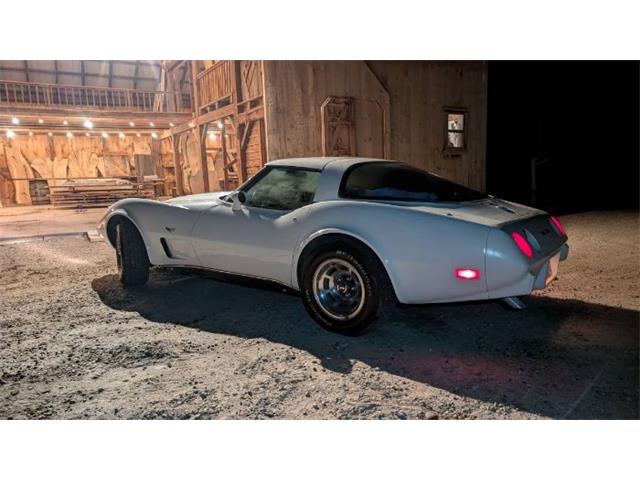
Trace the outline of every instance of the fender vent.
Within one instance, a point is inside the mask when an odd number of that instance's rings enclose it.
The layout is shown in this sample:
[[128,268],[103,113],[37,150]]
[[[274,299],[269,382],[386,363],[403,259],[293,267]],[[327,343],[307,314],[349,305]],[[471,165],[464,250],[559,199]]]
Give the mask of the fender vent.
[[173,258],[173,256],[164,237],[163,236],[160,240],[162,246],[165,253],[168,258]]

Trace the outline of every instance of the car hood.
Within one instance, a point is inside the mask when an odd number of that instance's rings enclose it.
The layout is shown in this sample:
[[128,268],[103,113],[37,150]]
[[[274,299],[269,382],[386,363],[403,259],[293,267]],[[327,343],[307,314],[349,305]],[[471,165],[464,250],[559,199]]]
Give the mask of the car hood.
[[226,195],[231,192],[213,192],[209,193],[205,193],[189,195],[173,198],[165,201],[166,204],[186,208],[192,210],[199,210],[207,208],[217,204],[222,196]]

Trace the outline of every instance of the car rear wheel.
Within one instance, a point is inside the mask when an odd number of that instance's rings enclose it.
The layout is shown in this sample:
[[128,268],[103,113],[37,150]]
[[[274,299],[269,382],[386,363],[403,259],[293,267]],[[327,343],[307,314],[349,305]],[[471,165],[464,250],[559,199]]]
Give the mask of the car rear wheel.
[[119,278],[122,284],[126,286],[132,286],[145,284],[149,276],[149,269],[150,265],[144,242],[140,234],[134,225],[125,219],[117,223],[116,228],[116,253]]
[[305,263],[302,274],[302,294],[305,307],[312,318],[321,326],[327,330],[348,335],[359,335],[370,327],[395,304],[395,296],[385,271],[378,259],[355,245],[340,245],[326,248],[310,257]]

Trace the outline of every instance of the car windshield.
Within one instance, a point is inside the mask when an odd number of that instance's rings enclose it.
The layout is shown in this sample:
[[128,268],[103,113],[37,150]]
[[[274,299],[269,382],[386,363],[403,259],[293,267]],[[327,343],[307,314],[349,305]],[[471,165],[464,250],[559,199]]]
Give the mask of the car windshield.
[[381,163],[366,163],[357,165],[347,172],[341,190],[341,196],[347,198],[388,200],[420,202],[458,202],[469,201],[487,198],[487,195],[410,166],[402,164]]
[[282,167],[275,167],[267,170],[253,183],[243,188],[246,198],[245,205],[254,207],[289,211],[297,209],[312,202],[315,192],[320,172],[306,169]]

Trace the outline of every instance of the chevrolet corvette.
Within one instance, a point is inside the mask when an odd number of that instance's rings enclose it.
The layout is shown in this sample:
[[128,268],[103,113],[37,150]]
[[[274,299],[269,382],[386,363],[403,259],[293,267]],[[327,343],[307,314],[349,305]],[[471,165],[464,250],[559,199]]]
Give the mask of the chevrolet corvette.
[[299,292],[308,314],[325,329],[351,335],[360,334],[396,304],[443,303],[501,299],[514,309],[524,306],[518,297],[544,288],[557,277],[558,263],[568,257],[567,233],[558,219],[540,210],[491,197],[403,163],[378,159],[321,157],[272,161],[236,191],[189,195],[164,201],[125,199],[112,204],[98,226],[99,233],[115,248],[120,281],[127,287],[147,283],[150,266],[196,268],[273,282]]

